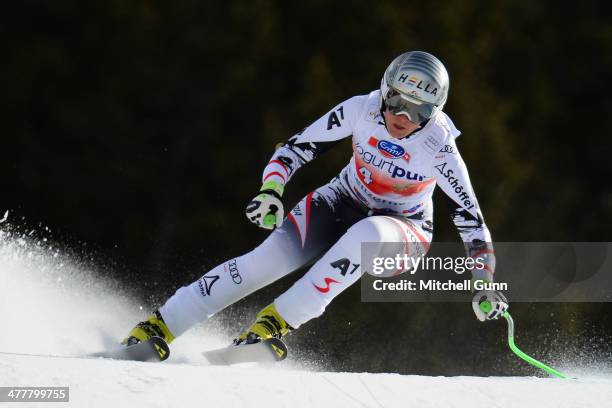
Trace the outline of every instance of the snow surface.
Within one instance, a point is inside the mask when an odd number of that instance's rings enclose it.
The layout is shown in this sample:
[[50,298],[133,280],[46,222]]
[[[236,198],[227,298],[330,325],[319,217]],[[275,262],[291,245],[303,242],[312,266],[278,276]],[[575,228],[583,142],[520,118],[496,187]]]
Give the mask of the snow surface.
[[70,386],[70,402],[51,405],[20,403],[13,406],[130,407],[285,407],[467,407],[608,407],[612,398],[612,380],[609,374],[598,377],[586,375],[571,380],[525,377],[436,377],[359,373],[336,373],[313,371],[297,363],[286,362],[270,367],[237,366],[231,367],[208,367],[201,351],[224,346],[229,339],[211,326],[191,331],[174,342],[170,359],[163,363],[142,363],[78,357],[113,344],[149,311],[121,292],[115,282],[101,280],[96,273],[72,256],[67,256],[33,232],[18,232],[0,228],[0,315],[2,319],[0,342],[0,386]]
[[521,407],[608,407],[612,398],[612,383],[608,380],[566,380],[535,378],[497,377],[434,377],[387,374],[312,372],[279,368],[212,367],[189,364],[144,363],[94,359],[34,357],[10,355],[0,355],[1,384],[26,386],[70,386],[70,405],[81,407],[266,407],[461,407]]

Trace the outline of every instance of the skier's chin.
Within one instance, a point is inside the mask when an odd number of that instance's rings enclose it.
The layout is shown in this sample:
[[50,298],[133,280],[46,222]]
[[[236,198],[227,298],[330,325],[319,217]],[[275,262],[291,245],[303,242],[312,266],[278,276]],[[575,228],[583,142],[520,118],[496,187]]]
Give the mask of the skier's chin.
[[407,136],[410,132],[410,130],[394,123],[390,126],[387,129],[390,135],[394,138],[402,138]]

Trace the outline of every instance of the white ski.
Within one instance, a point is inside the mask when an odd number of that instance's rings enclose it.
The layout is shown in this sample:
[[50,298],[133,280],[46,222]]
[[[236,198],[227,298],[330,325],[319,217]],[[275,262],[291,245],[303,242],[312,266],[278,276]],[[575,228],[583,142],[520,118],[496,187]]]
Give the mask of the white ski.
[[227,347],[219,349],[203,352],[203,354],[211,365],[228,365],[251,362],[260,363],[272,363],[284,360],[288,352],[288,348],[282,340],[273,338],[256,343],[239,345],[231,345]]

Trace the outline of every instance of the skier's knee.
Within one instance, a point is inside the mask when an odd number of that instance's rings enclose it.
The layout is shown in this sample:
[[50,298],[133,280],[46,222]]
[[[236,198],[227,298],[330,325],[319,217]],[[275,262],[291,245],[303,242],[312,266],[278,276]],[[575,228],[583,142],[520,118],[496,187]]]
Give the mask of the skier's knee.
[[[343,243],[346,248],[352,244],[353,251],[358,251],[363,272],[373,273],[375,263],[381,259],[407,255],[413,257],[423,256],[429,248],[429,240],[419,227],[410,221],[388,216],[373,216],[361,220],[347,231],[347,239]],[[402,269],[394,270],[387,273],[394,275],[403,271]]]
[[349,228],[347,234],[357,237],[363,242],[394,242],[403,240],[401,227],[397,224],[403,222],[387,216],[370,216],[359,221]]

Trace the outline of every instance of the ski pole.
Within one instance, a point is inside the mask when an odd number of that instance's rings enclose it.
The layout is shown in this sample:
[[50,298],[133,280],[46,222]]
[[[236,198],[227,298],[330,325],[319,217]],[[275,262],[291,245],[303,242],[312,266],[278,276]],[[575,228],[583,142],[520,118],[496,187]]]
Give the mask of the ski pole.
[[551,367],[533,358],[526,354],[517,347],[514,341],[514,322],[510,314],[506,311],[502,316],[505,318],[508,324],[508,340],[509,346],[514,353],[520,358],[536,367],[537,367],[556,377],[565,379],[568,377]]

